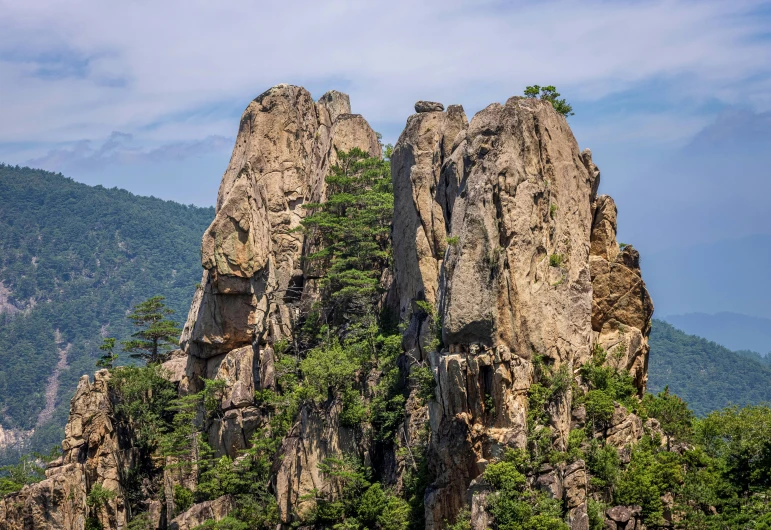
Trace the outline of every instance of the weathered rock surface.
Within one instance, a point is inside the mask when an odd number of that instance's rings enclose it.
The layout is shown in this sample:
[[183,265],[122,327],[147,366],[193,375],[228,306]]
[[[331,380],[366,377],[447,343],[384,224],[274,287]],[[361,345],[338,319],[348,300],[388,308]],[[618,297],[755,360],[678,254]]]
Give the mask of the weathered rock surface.
[[234,499],[229,494],[216,499],[196,504],[183,513],[174,518],[169,524],[169,530],[191,530],[199,526],[208,520],[219,521],[225,518],[235,507]]
[[[62,444],[63,456],[50,463],[45,471],[46,477],[42,482],[27,486],[20,491],[0,501],[0,528],[33,530],[44,529],[82,530],[86,517],[96,517],[105,528],[122,528],[127,522],[126,507],[123,498],[122,475],[132,462],[132,450],[120,450],[118,436],[112,422],[112,411],[107,386],[109,375],[107,371],[96,372],[94,383],[90,383],[87,375],[82,377],[71,403],[70,418],[65,428],[65,439]],[[116,496],[99,509],[89,508],[85,503],[88,492],[97,484],[110,491],[115,492]]]
[[631,246],[620,247],[616,240],[617,224],[617,208],[611,197],[604,195],[597,198],[593,206],[594,216],[591,237],[591,272],[593,293],[592,314],[592,329],[594,333],[594,341],[608,351],[609,362],[614,363],[619,368],[628,370],[633,377],[641,396],[647,383],[648,339],[653,311],[653,304],[641,276],[639,253]]
[[325,493],[336,490],[337,484],[323,477],[319,466],[326,458],[347,455],[355,455],[362,456],[362,449],[352,430],[341,426],[339,422],[339,414],[342,408],[342,402],[336,401],[327,410],[307,405],[301,410],[299,420],[284,440],[280,452],[281,456],[275,469],[277,498],[281,521],[285,523],[291,522],[294,514],[303,514],[315,506],[315,502],[313,492]]
[[444,111],[444,105],[438,102],[424,101],[422,100],[415,103],[415,110],[417,113],[434,112],[439,112]]
[[[581,363],[590,356],[592,291],[589,261],[589,246],[596,175],[586,167],[567,123],[548,103],[514,97],[504,105],[493,104],[476,115],[467,128],[461,109],[413,115],[396,146],[392,162],[395,196],[394,248],[395,252],[395,282],[399,290],[401,315],[406,316],[413,301],[423,299],[438,306],[443,322],[443,351],[430,356],[439,384],[439,399],[431,408],[433,464],[438,478],[426,498],[428,527],[452,517],[462,505],[466,486],[481,472],[475,462],[499,456],[505,446],[522,446],[525,438],[526,393],[532,378],[531,356],[535,353],[548,357],[554,365]],[[563,442],[569,429],[569,403],[564,403],[553,425]]]
[[[609,197],[596,198],[600,174],[588,150],[581,152],[564,118],[546,101],[513,97],[503,105],[493,103],[467,122],[461,108],[452,106],[445,111],[419,104],[395,147],[391,165],[395,194],[394,239],[395,284],[398,294],[400,316],[409,323],[403,347],[417,359],[429,359],[438,384],[437,401],[430,404],[431,441],[430,464],[436,478],[425,497],[427,528],[439,528],[466,503],[466,488],[483,473],[485,463],[498,458],[506,447],[524,447],[526,439],[527,392],[533,381],[532,355],[541,355],[554,370],[565,364],[574,374],[591,356],[595,343],[611,351],[624,343],[627,354],[618,364],[631,371],[642,390],[646,371],[647,343],[652,306],[641,279],[637,254],[630,247],[621,251],[616,241],[616,211]],[[572,527],[586,528],[586,472],[582,466],[563,476],[564,469],[542,477],[539,485],[561,499],[563,491]],[[571,392],[566,392],[549,410],[554,447],[562,451],[572,423],[579,421],[572,414]],[[427,315],[415,306],[421,300],[437,308],[442,324],[443,345],[437,352],[428,351]],[[638,439],[643,427],[638,417],[625,416],[610,427],[615,443]]]
[[645,527],[642,522],[642,508],[636,505],[634,506],[617,506],[610,508],[605,511],[606,519],[605,524],[605,528],[609,530],[644,530]]
[[[270,490],[276,496],[282,529],[290,527],[314,505],[316,495],[336,492],[339,485],[318,468],[326,458],[355,454],[366,463],[378,462],[379,480],[396,492],[403,491],[408,468],[417,466],[411,450],[428,443],[428,465],[433,481],[424,494],[426,529],[439,530],[463,508],[470,508],[472,529],[485,529],[494,524],[486,505],[491,494],[482,473],[509,448],[524,448],[528,439],[528,392],[537,377],[533,356],[538,355],[550,370],[566,367],[576,378],[597,345],[608,351],[607,362],[632,374],[641,393],[647,378],[647,339],[653,307],[642,279],[637,251],[616,241],[616,206],[608,196],[597,196],[600,173],[587,149],[581,153],[565,119],[546,101],[513,97],[504,104],[489,105],[469,122],[461,106],[420,101],[394,149],[391,165],[394,188],[393,271],[382,271],[382,284],[390,290],[383,299],[398,313],[405,330],[398,366],[404,379],[414,364],[430,365],[436,384],[434,401],[408,395],[393,447],[378,447],[364,430],[340,425],[341,399],[337,395],[320,404],[303,403],[272,464]],[[179,346],[162,368],[182,396],[200,391],[206,378],[224,382],[215,415],[201,414],[201,428],[216,456],[238,457],[258,429],[271,428],[254,392],[276,387],[280,348],[317,296],[320,271],[302,259],[318,244],[297,230],[309,210],[302,206],[326,199],[325,179],[341,152],[357,147],[376,157],[381,151],[376,135],[362,117],[351,114],[349,96],[332,90],[315,102],[304,88],[278,84],[255,99],[243,113],[233,154],[220,186],[216,217],[202,238],[203,279],[195,294]],[[0,501],[0,530],[47,529],[82,530],[88,517],[96,517],[106,529],[124,528],[128,518],[124,474],[139,458],[128,439],[119,439],[107,390],[107,372],[98,372],[93,385],[83,378],[73,401],[61,458],[46,469],[46,479]],[[190,530],[208,520],[221,520],[236,508],[230,496],[196,504],[180,515],[174,501],[174,486],[196,490],[197,456],[190,456],[190,463],[169,460],[157,490],[147,494],[146,508],[153,529]],[[588,530],[589,473],[583,460],[541,467],[527,482],[561,502],[572,530]],[[646,431],[660,428],[617,405],[607,427],[593,435],[618,448],[622,458]],[[548,420],[553,448],[563,452],[570,429],[586,426],[586,409],[574,406],[571,388],[547,405]],[[641,529],[640,507],[613,507],[606,512],[608,528]],[[98,511],[87,506],[85,498],[96,483],[117,495]],[[378,383],[380,373],[376,369],[356,381],[367,395]]]
[[[332,90],[315,102],[304,88],[278,84],[254,100],[244,112],[231,161],[220,186],[216,218],[202,238],[203,281],[198,289],[180,342],[188,356],[185,379],[196,379],[190,373],[227,382],[220,403],[223,414],[208,424],[208,441],[217,455],[235,456],[248,445],[254,431],[266,424],[254,402],[255,390],[274,387],[274,343],[289,338],[303,307],[308,307],[316,295],[316,278],[320,275],[301,259],[314,248],[298,228],[308,211],[303,204],[322,202],[326,195],[326,178],[338,159],[338,153],[356,148],[380,157],[380,147],[376,134],[361,116],[352,114],[348,96]],[[278,499],[281,519],[287,523],[309,502],[304,499],[315,490],[325,488],[317,465],[327,457],[360,450],[336,420],[339,411],[334,404],[322,412],[305,409],[281,447],[274,488]]]
[[394,189],[393,243],[394,247],[394,287],[398,300],[398,311],[402,321],[409,321],[409,329],[405,338],[406,348],[421,360],[424,356],[422,351],[426,345],[429,316],[417,311],[414,305],[415,300],[426,301],[436,308],[441,266],[448,244],[449,225],[459,182],[456,160],[449,160],[454,148],[454,141],[469,124],[461,106],[451,105],[446,112],[417,113],[409,118],[405,129],[395,146],[391,161],[391,167]]
[[298,229],[307,212],[303,204],[323,200],[325,193],[325,178],[337,158],[337,151],[358,148],[379,157],[380,147],[375,133],[361,116],[350,114],[350,104],[347,96],[338,92],[327,93],[316,103],[304,88],[288,85],[277,85],[256,98],[244,112],[230,163],[222,179],[217,202],[217,215],[202,240],[202,265],[206,271],[194,299],[181,341],[182,347],[188,354],[203,358],[214,357],[253,343],[262,346],[289,336],[297,317],[295,303],[301,298],[305,281],[301,259],[306,238]]

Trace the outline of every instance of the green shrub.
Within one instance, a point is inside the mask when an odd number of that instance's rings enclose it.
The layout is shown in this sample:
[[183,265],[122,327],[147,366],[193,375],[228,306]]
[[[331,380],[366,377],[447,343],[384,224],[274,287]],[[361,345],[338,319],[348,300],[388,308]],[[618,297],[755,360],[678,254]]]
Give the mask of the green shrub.
[[143,512],[133,516],[126,526],[127,530],[155,530],[152,524],[148,512]]
[[163,376],[160,365],[149,365],[144,367],[130,366],[121,366],[114,369],[109,383],[116,400],[115,409],[117,420],[134,433],[135,445],[150,452],[156,448],[162,436],[170,430],[173,422],[174,414],[173,404],[178,397],[175,385]]
[[560,95],[556,90],[555,86],[550,85],[543,87],[537,85],[527,86],[524,91],[524,95],[529,98],[539,98],[550,102],[556,111],[566,117],[574,115],[573,110],[571,105],[567,103],[565,99],[558,99]]
[[362,359],[357,359],[350,348],[346,348],[337,341],[333,341],[329,344],[325,344],[311,350],[305,359],[300,362],[300,368],[304,379],[303,383],[308,392],[307,396],[317,402],[324,401],[328,398],[330,390],[335,391],[340,391],[351,385],[356,373],[362,365]]
[[88,494],[86,500],[86,504],[90,507],[96,509],[109,504],[109,502],[117,497],[117,492],[105,488],[100,484],[94,484]]
[[564,255],[555,253],[556,254],[551,254],[549,258],[549,265],[553,267],[561,267],[562,264],[564,260]]
[[489,512],[493,517],[496,529],[503,530],[537,529],[550,530],[568,530],[568,526],[562,520],[561,501],[549,498],[543,493],[527,489],[527,479],[519,470],[516,463],[506,460],[488,465],[483,478],[496,490],[489,498]]
[[342,402],[343,407],[340,416],[340,424],[346,427],[358,427],[367,418],[367,409],[358,390],[350,388],[343,391]]
[[173,490],[174,503],[178,514],[184,512],[193,505],[194,495],[192,491],[178,484],[175,484]]
[[607,427],[609,421],[612,417],[615,409],[613,399],[609,394],[602,390],[590,390],[585,396],[583,401],[586,409],[587,418],[595,431]]
[[616,483],[620,465],[618,453],[615,447],[608,445],[602,445],[594,438],[589,444],[586,454],[586,465],[591,474],[591,485],[601,490],[607,488],[612,488]]
[[605,530],[605,507],[604,503],[597,501],[589,496],[587,503],[587,512],[589,520],[589,530]]
[[447,530],[472,530],[471,521],[471,513],[469,509],[464,507],[457,515],[454,523],[450,524],[446,524]]
[[[645,394],[642,404],[647,414],[652,417],[656,418],[659,422],[664,433],[670,438],[674,438],[681,441],[689,441],[692,435],[692,425],[694,418],[694,414],[688,407],[687,403],[677,396],[669,392],[668,385],[663,391],[656,395],[650,394]],[[671,444],[671,439],[667,442]]]
[[424,403],[434,399],[435,397],[435,391],[437,384],[433,372],[429,366],[417,366],[412,368],[411,372],[411,376],[415,383],[417,390],[417,395]]

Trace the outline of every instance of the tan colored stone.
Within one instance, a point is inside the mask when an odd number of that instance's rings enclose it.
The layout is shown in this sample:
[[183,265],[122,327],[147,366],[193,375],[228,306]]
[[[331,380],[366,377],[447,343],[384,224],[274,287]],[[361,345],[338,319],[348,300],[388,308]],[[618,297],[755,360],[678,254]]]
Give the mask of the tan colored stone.
[[225,495],[216,499],[196,504],[183,513],[174,518],[169,524],[169,530],[191,530],[209,520],[220,521],[229,515],[229,513],[235,509],[235,501],[231,496]]
[[629,370],[641,396],[644,392],[647,381],[648,338],[653,310],[653,304],[641,276],[638,252],[631,245],[620,249],[616,240],[617,216],[615,203],[609,196],[600,196],[595,200],[591,242],[591,254],[590,261],[593,292],[592,317],[593,341],[608,352],[608,362],[620,369]]
[[253,343],[264,345],[288,337],[298,316],[295,302],[302,298],[306,272],[300,256],[309,249],[299,225],[308,212],[302,205],[323,200],[325,196],[325,179],[337,159],[337,153],[357,147],[374,156],[380,156],[380,146],[375,133],[361,116],[350,114],[350,103],[346,95],[335,91],[327,93],[316,103],[304,88],[288,85],[277,85],[256,98],[244,112],[230,163],[222,179],[217,204],[217,214],[202,240],[202,263],[206,273],[196,293],[181,339],[181,345],[188,354],[203,358],[214,357]]

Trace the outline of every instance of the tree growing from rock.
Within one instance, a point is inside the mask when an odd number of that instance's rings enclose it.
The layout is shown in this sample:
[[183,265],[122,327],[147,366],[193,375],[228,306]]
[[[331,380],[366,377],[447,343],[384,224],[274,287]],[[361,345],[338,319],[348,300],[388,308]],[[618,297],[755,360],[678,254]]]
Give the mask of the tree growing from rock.
[[556,91],[556,87],[552,85],[542,87],[538,85],[527,86],[524,91],[524,95],[529,98],[536,98],[550,102],[556,111],[566,117],[574,115],[573,109],[571,105],[567,103],[565,99],[559,99],[561,94]]
[[350,152],[338,152],[338,163],[332,169],[332,173],[326,180],[328,188],[328,200],[323,203],[306,205],[314,212],[302,222],[307,235],[318,240],[320,249],[306,257],[309,261],[317,263],[325,273],[321,283],[323,290],[323,303],[336,321],[371,311],[376,297],[381,293],[380,275],[390,260],[390,225],[393,213],[393,196],[389,163],[385,160],[372,157],[355,147]]
[[115,362],[118,358],[118,354],[114,353],[114,349],[116,344],[116,339],[108,337],[103,339],[103,343],[98,347],[104,354],[96,361],[96,367],[102,369],[112,369]]
[[164,305],[164,296],[155,296],[135,306],[128,317],[139,330],[132,335],[133,339],[122,342],[124,350],[130,353],[131,358],[144,360],[147,364],[156,364],[162,362],[167,358],[170,347],[175,345],[181,331],[177,323],[167,318],[175,312]]

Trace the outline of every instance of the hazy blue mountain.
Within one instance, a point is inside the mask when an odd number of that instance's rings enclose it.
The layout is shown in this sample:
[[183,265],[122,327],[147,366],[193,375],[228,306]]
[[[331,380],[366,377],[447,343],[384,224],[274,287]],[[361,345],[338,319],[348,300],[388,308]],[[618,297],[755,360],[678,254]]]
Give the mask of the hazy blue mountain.
[[[767,319],[771,319],[771,280],[769,276],[769,264],[771,260],[771,235],[756,235],[743,238],[715,243],[691,246],[686,245],[651,254],[642,254],[641,261],[643,276],[653,299],[657,315],[682,315],[690,313],[714,314],[728,312]],[[771,347],[759,351],[765,354]]]
[[735,313],[724,312],[716,314],[692,313],[681,315],[668,315],[662,319],[687,333],[700,336],[718,343],[732,350],[750,350],[764,355],[771,351],[771,319],[754,317]]
[[745,405],[766,402],[771,403],[771,365],[730,350],[716,343],[703,338],[687,334],[660,320],[654,320],[650,338],[649,377],[649,391],[658,392],[668,385],[671,391],[685,399],[696,414],[703,415],[731,404]]

